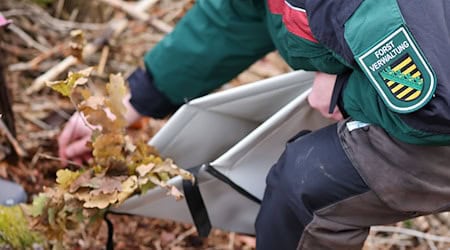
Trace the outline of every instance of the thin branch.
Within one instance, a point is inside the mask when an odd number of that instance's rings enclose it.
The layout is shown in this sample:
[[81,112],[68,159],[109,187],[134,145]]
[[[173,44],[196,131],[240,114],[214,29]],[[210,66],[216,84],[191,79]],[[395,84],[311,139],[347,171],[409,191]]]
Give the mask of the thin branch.
[[37,126],[44,130],[49,130],[53,128],[48,124],[39,119],[35,118],[31,113],[23,113],[22,116],[24,118],[32,123]]
[[46,60],[56,54],[62,51],[65,45],[63,44],[58,44],[49,50],[40,54],[31,60],[27,62],[18,63],[9,65],[8,68],[9,71],[18,71],[31,70],[37,68],[40,63]]
[[110,50],[108,45],[107,45],[103,47],[102,50],[100,58],[97,69],[98,73],[98,74],[103,75],[106,65],[109,53]]
[[14,137],[5,124],[1,118],[0,121],[0,129],[1,133],[5,135],[14,148],[18,156],[22,157],[27,157],[28,155],[26,151],[22,148],[18,142]]
[[54,160],[62,162],[65,162],[72,165],[82,168],[83,166],[79,164],[76,162],[68,160],[60,159],[62,158],[52,156],[47,154],[46,154],[41,153],[37,155],[39,156],[37,157],[46,159],[50,160]]
[[40,157],[39,155],[41,154],[43,150],[42,147],[39,147],[37,150],[37,151],[32,158],[30,165],[31,168],[34,168],[36,165]]
[[163,32],[168,33],[172,31],[173,27],[163,21],[156,18],[152,18],[149,14],[145,12],[145,9],[140,8],[140,5],[127,2],[120,0],[97,0],[99,1],[108,4],[125,12],[132,17],[139,20],[146,22],[148,22],[153,26]]
[[170,33],[173,29],[174,28],[170,25],[166,23],[161,20],[157,19],[152,19],[150,22],[150,24],[161,31],[166,33]]
[[187,237],[195,233],[196,232],[196,228],[195,227],[191,227],[190,229],[181,234],[173,241],[168,245],[168,248],[171,248],[175,246],[179,243],[181,242]]
[[406,235],[414,236],[415,237],[433,241],[437,242],[441,242],[450,243],[450,237],[434,235],[433,234],[425,233],[415,230],[398,227],[388,226],[375,226],[370,228],[372,229],[370,230],[377,232],[383,232],[398,233]]
[[18,36],[27,43],[27,45],[36,49],[42,52],[47,52],[49,49],[36,41],[24,31],[18,27],[18,26],[13,23],[9,25],[8,28],[10,30]]
[[14,9],[2,12],[3,16],[10,18],[16,16],[26,16],[31,18],[42,25],[54,30],[67,32],[74,29],[91,30],[95,31],[96,30],[100,30],[105,28],[106,24],[86,23],[67,21],[55,18],[50,15],[45,11],[38,7],[34,5],[24,5],[22,9]]
[[[100,38],[93,42],[87,44],[83,50],[83,59],[90,55],[94,53],[112,38],[116,38],[126,27],[128,23],[126,19],[114,19],[109,22],[109,28],[102,34]],[[40,90],[45,86],[45,82],[54,80],[59,75],[66,70],[72,66],[78,63],[78,59],[73,56],[68,56],[68,57],[43,74],[38,77],[35,80],[29,88],[27,88],[25,93],[29,95]]]
[[426,240],[427,243],[430,249],[431,250],[438,250],[436,246],[433,241],[429,240]]
[[56,18],[60,18],[63,11],[64,6],[65,2],[65,0],[58,0],[56,7],[55,16]]
[[135,8],[139,10],[147,10],[152,7],[157,3],[160,1],[158,0],[140,0],[140,1],[136,3]]
[[45,82],[53,80],[63,72],[66,70],[70,67],[76,64],[79,61],[73,56],[69,56],[46,72],[35,79],[31,86],[27,88],[25,93],[28,95],[38,91],[42,89],[45,86]]

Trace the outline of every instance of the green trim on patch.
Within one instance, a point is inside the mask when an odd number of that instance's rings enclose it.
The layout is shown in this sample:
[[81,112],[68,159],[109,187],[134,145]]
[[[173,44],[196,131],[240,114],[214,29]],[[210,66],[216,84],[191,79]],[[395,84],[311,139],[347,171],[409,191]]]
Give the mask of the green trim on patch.
[[357,62],[360,66],[373,85],[385,104],[392,110],[399,113],[408,113],[416,111],[428,103],[433,96],[436,88],[437,83],[435,74],[406,26],[402,25],[386,36],[380,41],[371,46],[364,52],[356,55]]

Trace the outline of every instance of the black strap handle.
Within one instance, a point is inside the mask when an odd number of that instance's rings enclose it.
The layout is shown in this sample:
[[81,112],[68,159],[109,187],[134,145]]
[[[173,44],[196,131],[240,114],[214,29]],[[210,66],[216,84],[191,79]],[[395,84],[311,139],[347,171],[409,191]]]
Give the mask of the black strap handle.
[[194,182],[186,180],[183,180],[183,187],[186,201],[193,220],[199,236],[202,237],[208,237],[212,227],[206,207],[198,185],[197,181]]
[[107,237],[106,250],[113,250],[114,248],[114,242],[113,238],[114,234],[114,226],[112,222],[111,222],[107,216],[109,213],[110,212],[105,212],[104,217],[104,219],[107,225]]

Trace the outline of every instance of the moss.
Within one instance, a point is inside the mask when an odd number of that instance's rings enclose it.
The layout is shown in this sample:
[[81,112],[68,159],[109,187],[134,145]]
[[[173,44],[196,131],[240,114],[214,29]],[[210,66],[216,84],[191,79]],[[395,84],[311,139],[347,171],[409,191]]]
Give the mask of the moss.
[[36,232],[30,231],[29,223],[22,210],[19,206],[8,207],[0,206],[0,248],[25,249],[33,249],[33,245],[39,244],[38,245],[42,246],[44,242],[42,237]]
[[413,229],[413,224],[412,220],[407,220],[403,221],[403,227],[411,229],[412,227]]

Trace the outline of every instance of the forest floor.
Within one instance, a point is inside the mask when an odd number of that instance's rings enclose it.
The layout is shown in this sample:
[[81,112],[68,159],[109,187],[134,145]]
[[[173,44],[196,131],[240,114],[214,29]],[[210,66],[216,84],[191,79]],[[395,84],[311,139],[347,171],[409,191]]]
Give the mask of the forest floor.
[[[65,122],[74,110],[72,103],[44,86],[41,79],[52,80],[65,78],[68,71],[74,71],[90,66],[97,66],[97,73],[94,77],[100,83],[104,82],[110,73],[121,73],[126,77],[138,66],[143,66],[142,56],[167,34],[195,2],[191,0],[143,0],[144,5],[136,6],[137,2],[124,2],[116,0],[36,0],[32,1],[0,0],[0,13],[14,22],[6,29],[0,31],[0,51],[3,56],[1,61],[9,90],[17,134],[15,138],[26,154],[13,164],[5,160],[8,153],[4,146],[0,147],[0,177],[13,180],[21,184],[26,190],[30,197],[42,191],[44,186],[51,186],[55,183],[56,171],[63,167],[57,159],[57,145],[56,140]],[[192,225],[166,220],[124,215],[109,215],[115,229],[114,234],[115,249],[254,249],[254,238],[215,228],[206,240],[198,237]],[[373,228],[364,249],[450,249],[449,238],[450,214],[444,213],[438,215],[423,217],[384,227]],[[275,52],[262,59],[223,87],[228,88],[288,72],[289,68]],[[104,224],[98,233],[85,235],[80,238],[67,238],[67,244],[73,249],[104,249],[107,236],[107,228]],[[70,60],[70,32],[75,29],[83,30],[87,41],[93,48],[82,63]],[[164,120],[144,119],[130,130],[131,135],[148,140],[164,124]],[[5,143],[6,139],[2,138],[0,142]]]

